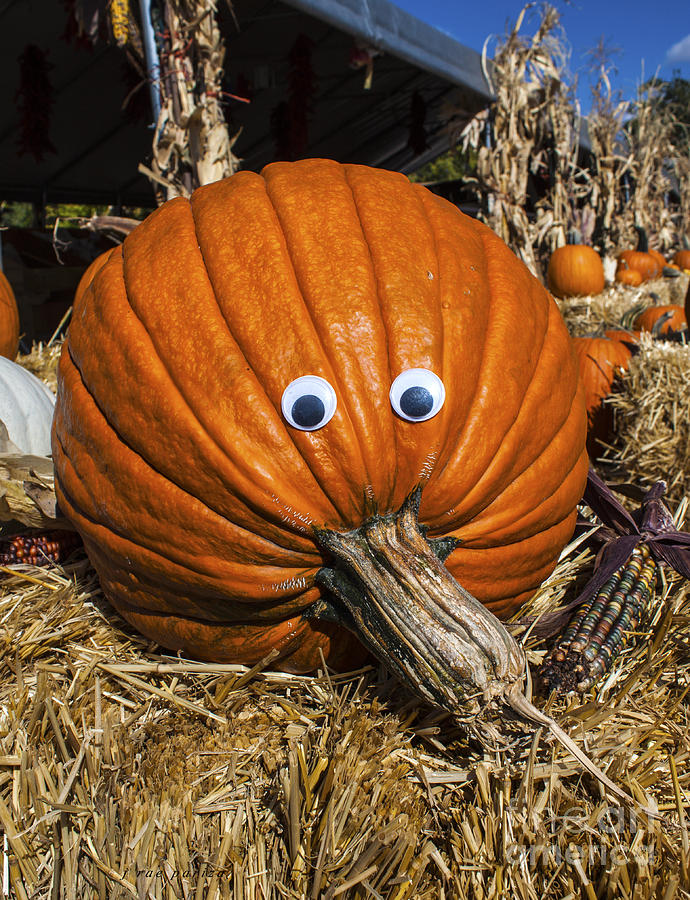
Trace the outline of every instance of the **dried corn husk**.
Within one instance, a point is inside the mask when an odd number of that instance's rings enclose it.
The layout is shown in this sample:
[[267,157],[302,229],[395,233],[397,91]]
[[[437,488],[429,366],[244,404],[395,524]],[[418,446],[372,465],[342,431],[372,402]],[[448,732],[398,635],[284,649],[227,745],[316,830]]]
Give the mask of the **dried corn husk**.
[[[35,528],[72,527],[57,511],[54,487],[54,472],[52,458],[25,454],[10,441],[3,424],[0,420],[0,533],[16,529],[17,524]],[[18,356],[17,362],[38,377],[54,391],[57,386],[56,370],[61,350],[60,344],[45,345],[41,343],[33,345],[31,353]]]
[[161,108],[154,134],[151,167],[140,165],[139,169],[151,179],[159,203],[177,196],[188,197],[196,187],[222,179],[235,172],[238,161],[231,149],[236,137],[230,137],[221,102],[223,69],[225,49],[216,18],[216,3],[205,0],[165,0],[163,7],[166,33],[165,40],[166,48],[161,60]]

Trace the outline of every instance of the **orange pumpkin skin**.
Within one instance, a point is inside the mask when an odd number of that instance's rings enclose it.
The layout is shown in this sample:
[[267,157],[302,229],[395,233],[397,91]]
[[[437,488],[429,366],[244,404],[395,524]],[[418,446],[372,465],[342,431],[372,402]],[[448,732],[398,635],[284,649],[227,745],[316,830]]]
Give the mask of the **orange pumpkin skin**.
[[[302,613],[321,596],[313,576],[326,561],[311,526],[351,531],[376,513],[396,512],[416,485],[423,485],[420,519],[431,537],[453,535],[464,542],[445,561],[452,576],[500,616],[509,616],[552,570],[560,551],[571,535],[588,468],[584,401],[571,340],[552,297],[488,228],[398,173],[320,160],[306,160],[238,174],[162,205],[115,250],[75,308],[60,363],[53,446],[59,504],[80,531],[107,596],[125,618],[164,646],[206,659],[253,663],[277,646],[283,669],[305,672],[320,664],[320,648],[330,665],[353,664],[356,639],[335,625],[304,620]],[[319,374],[334,386],[339,404],[328,425],[311,433],[294,429],[281,417],[281,396],[288,383],[304,374]],[[445,383],[446,402],[435,418],[412,424],[393,414],[389,386],[400,372],[415,366],[434,370]]]
[[690,249],[683,249],[676,252],[673,258],[674,263],[683,269],[690,269]]
[[13,290],[6,276],[0,270],[0,355],[14,360],[17,355],[19,344],[19,332],[20,326],[18,308]]
[[669,318],[658,329],[658,334],[665,334],[670,331],[679,331],[687,327],[687,321],[684,308],[678,305],[660,305],[647,308],[633,321],[633,327],[640,331],[653,332],[656,324],[661,317],[671,313]]
[[594,415],[601,405],[603,400],[610,394],[616,376],[627,370],[632,353],[630,349],[623,341],[604,337],[575,337],[573,341],[579,365],[579,369],[585,392],[585,403],[589,422],[591,427]]
[[76,288],[73,303],[76,304],[80,301],[83,295],[90,286],[97,273],[101,270],[108,260],[111,254],[116,248],[114,247],[98,255],[89,265],[84,272]]
[[666,260],[662,253],[654,249],[649,248],[647,252],[656,260],[659,266],[659,272],[663,271],[663,269],[667,264]]
[[603,291],[605,283],[603,265],[599,254],[592,248],[585,245],[571,244],[556,249],[550,257],[547,272],[547,283],[550,291],[558,298],[586,295],[595,295]]
[[630,286],[639,286],[643,280],[641,273],[638,271],[627,267],[627,265],[621,266],[619,262],[619,267],[616,272],[615,279],[618,283]]

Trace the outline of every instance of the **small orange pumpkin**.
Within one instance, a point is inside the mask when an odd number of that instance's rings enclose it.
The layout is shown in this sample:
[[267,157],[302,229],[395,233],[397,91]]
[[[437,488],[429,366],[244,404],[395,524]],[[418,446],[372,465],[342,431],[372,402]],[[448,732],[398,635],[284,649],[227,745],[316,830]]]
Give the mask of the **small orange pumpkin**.
[[655,334],[665,334],[670,331],[678,331],[687,328],[687,320],[685,310],[681,305],[659,305],[647,308],[633,321],[633,328]]
[[648,239],[645,230],[636,225],[638,237],[637,249],[633,250],[626,250],[618,255],[619,267],[625,267],[640,273],[642,281],[647,281],[660,275],[665,262],[661,263],[656,257],[649,253]]
[[572,339],[578,360],[581,380],[584,388],[588,422],[587,451],[592,459],[596,458],[602,445],[610,442],[613,433],[614,423],[613,410],[604,401],[612,392],[616,379],[628,370],[632,352],[629,343],[605,336],[586,336]]
[[605,281],[602,260],[598,253],[591,247],[581,244],[568,244],[555,250],[550,258],[547,273],[547,284],[552,294],[559,298],[598,294],[604,289]]
[[628,370],[632,352],[625,342],[605,336],[585,336],[572,339],[578,359],[580,375],[585,389],[585,403],[589,421],[591,426],[593,417],[605,398],[610,394],[615,377]]
[[0,355],[14,360],[18,352],[19,340],[19,330],[20,326],[18,308],[13,290],[6,276],[0,270]]
[[639,286],[643,280],[642,274],[638,271],[628,267],[627,263],[621,263],[619,259],[619,266],[616,272],[615,277],[616,282],[628,286]]

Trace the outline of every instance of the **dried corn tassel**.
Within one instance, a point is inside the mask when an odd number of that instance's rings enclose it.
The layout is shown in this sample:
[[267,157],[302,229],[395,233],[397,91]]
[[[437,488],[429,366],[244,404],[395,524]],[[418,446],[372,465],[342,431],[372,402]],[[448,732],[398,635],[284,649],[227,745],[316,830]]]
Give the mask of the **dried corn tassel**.
[[548,689],[586,690],[607,671],[624,646],[628,635],[639,625],[654,590],[656,579],[656,565],[647,546],[641,543],[633,551],[630,559],[613,574],[598,592],[577,610],[558,643],[542,665],[541,676]]
[[127,43],[129,36],[129,0],[110,0],[110,20],[113,36],[118,46],[122,47]]
[[48,565],[63,562],[75,549],[81,545],[81,540],[75,532],[63,530],[55,530],[38,533],[18,535],[0,544],[0,565],[5,566],[17,564]]

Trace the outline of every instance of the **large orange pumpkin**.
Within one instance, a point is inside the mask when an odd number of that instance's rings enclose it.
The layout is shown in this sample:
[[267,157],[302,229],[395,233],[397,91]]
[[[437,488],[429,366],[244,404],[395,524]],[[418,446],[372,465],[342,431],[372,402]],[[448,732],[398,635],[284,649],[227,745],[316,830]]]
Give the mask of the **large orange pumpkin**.
[[595,295],[603,291],[605,284],[604,272],[601,257],[593,248],[582,244],[569,244],[555,250],[550,257],[547,272],[547,283],[550,291],[558,298],[586,295]]
[[651,306],[639,314],[632,324],[634,329],[663,335],[670,331],[679,331],[687,327],[687,321],[684,307],[673,304]]
[[14,293],[10,284],[5,275],[0,270],[0,355],[14,360],[18,352],[19,340],[19,330],[20,326],[18,309]]
[[[362,575],[356,555],[375,529],[395,527],[391,543],[414,544],[397,514],[421,486],[420,526],[454,578],[500,616],[510,616],[547,576],[572,532],[587,473],[586,416],[572,341],[550,294],[491,230],[398,173],[322,160],[270,164],[260,175],[246,171],[162,205],[115,250],[76,306],[61,359],[53,444],[59,505],[80,531],[107,596],[126,619],[163,645],[201,658],[253,663],[277,647],[283,668],[304,672],[320,664],[319,649],[332,665],[352,664],[357,641],[332,618],[363,634],[373,614],[371,607],[341,615],[324,585],[333,568],[348,578]],[[334,534],[355,547],[350,563],[333,557]],[[389,578],[376,560],[394,551],[381,544],[370,567]],[[394,606],[389,613],[403,628],[408,611]],[[414,554],[402,552],[407,567],[418,565]],[[433,623],[422,640],[433,645]]]

